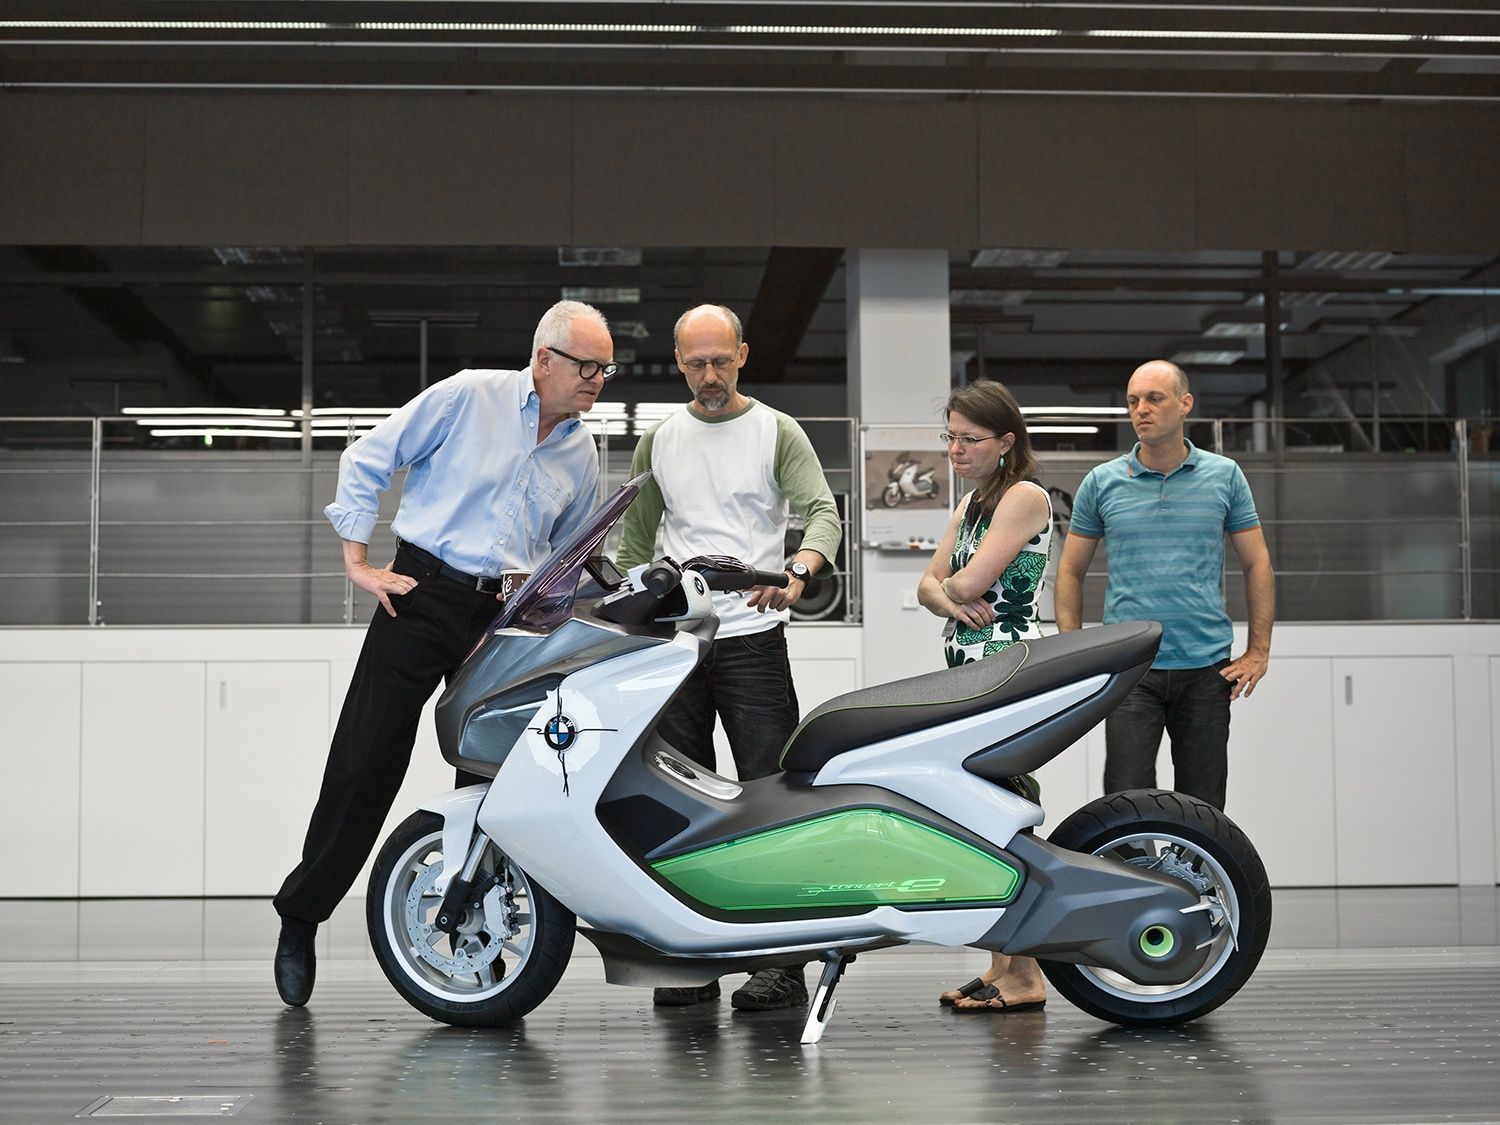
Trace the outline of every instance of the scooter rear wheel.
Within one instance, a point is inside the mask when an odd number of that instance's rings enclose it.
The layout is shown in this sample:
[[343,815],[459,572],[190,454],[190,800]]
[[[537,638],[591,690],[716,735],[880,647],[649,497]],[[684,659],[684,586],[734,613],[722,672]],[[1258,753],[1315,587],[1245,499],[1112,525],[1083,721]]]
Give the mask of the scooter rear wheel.
[[1112,970],[1057,961],[1041,961],[1042,969],[1055,989],[1075,1005],[1102,1020],[1128,1026],[1167,1026],[1194,1020],[1223,1004],[1246,982],[1260,960],[1270,932],[1272,907],[1270,890],[1263,864],[1245,834],[1218,809],[1183,794],[1159,790],[1133,790],[1096,799],[1063,821],[1048,840],[1069,850],[1112,858],[1172,875],[1194,885],[1202,902],[1210,904],[1215,936],[1205,964],[1186,981],[1168,985],[1141,985]]
[[539,1005],[557,985],[569,959],[575,935],[575,916],[491,844],[480,866],[480,873],[499,877],[485,892],[481,908],[467,910],[456,934],[450,935],[434,924],[442,898],[434,886],[444,864],[441,817],[417,811],[392,832],[374,864],[367,899],[367,923],[374,953],[389,981],[412,1006],[435,1020],[458,1026],[499,1027],[519,1019]]

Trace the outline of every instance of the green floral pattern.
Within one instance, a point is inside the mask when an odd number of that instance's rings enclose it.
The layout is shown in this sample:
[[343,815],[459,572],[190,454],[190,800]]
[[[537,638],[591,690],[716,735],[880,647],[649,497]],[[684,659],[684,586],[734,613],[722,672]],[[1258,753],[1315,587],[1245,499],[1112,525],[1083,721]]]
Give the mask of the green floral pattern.
[[[992,655],[1021,640],[1039,637],[1038,603],[1050,547],[1051,524],[1049,519],[1048,527],[1025,545],[983,598],[995,609],[996,621],[981,629],[972,629],[960,623],[944,646],[948,666],[955,667]],[[982,518],[971,527],[966,514],[960,523],[950,564],[952,572],[957,573],[972,559],[989,526],[989,518]]]

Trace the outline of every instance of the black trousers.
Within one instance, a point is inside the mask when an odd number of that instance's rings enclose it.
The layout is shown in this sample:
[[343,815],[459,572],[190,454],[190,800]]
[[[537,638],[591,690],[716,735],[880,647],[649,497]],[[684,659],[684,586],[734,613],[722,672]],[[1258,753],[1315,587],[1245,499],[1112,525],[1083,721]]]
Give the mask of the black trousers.
[[1164,729],[1170,737],[1175,789],[1223,809],[1227,790],[1227,750],[1230,722],[1230,685],[1218,672],[1230,662],[1226,659],[1206,667],[1193,669],[1151,670],[1106,720],[1106,757],[1104,792],[1111,793],[1127,789],[1156,787],[1156,761]]
[[[376,605],[332,741],[319,796],[309,824],[300,863],[287,877],[273,902],[279,915],[312,923],[324,922],[351,886],[372,850],[407,771],[423,707],[441,682],[456,670],[501,607],[494,593],[480,593],[428,569],[402,547],[391,569],[417,579],[418,584],[409,594],[390,598],[398,616],[392,617]],[[458,770],[459,787],[484,779]]]
[[799,709],[791,674],[783,623],[769,630],[714,641],[706,659],[687,680],[658,723],[658,733],[685,756],[711,770],[715,767],[713,733],[716,712],[728,737],[739,780],[750,781],[780,771],[779,757],[784,744],[799,723]]

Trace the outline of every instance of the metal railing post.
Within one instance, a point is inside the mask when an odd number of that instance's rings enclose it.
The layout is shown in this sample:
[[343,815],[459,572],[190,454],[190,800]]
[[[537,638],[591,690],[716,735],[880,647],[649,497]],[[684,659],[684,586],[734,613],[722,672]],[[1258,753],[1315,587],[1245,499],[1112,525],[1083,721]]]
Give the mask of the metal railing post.
[[99,549],[101,485],[102,439],[102,418],[94,417],[91,426],[91,460],[90,483],[88,597],[89,601],[87,621],[91,627],[100,624],[99,573]]
[[858,419],[850,418],[846,421],[849,444],[850,478],[846,512],[847,529],[846,558],[848,581],[846,601],[846,619],[856,624],[863,625],[862,584],[862,526],[864,518],[864,465],[860,455],[860,437]]
[[1460,538],[1459,545],[1461,564],[1461,612],[1463,620],[1473,620],[1472,560],[1469,465],[1468,450],[1467,419],[1459,418],[1454,421],[1455,434],[1457,442],[1457,463],[1460,499]]

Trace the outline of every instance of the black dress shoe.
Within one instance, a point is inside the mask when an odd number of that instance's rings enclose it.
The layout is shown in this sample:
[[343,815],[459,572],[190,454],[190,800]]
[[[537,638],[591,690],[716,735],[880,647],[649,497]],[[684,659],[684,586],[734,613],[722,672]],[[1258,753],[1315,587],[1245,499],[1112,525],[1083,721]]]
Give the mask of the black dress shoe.
[[274,963],[274,974],[276,986],[281,999],[288,1005],[298,1007],[306,1004],[312,993],[316,969],[315,946],[316,925],[284,917]]

